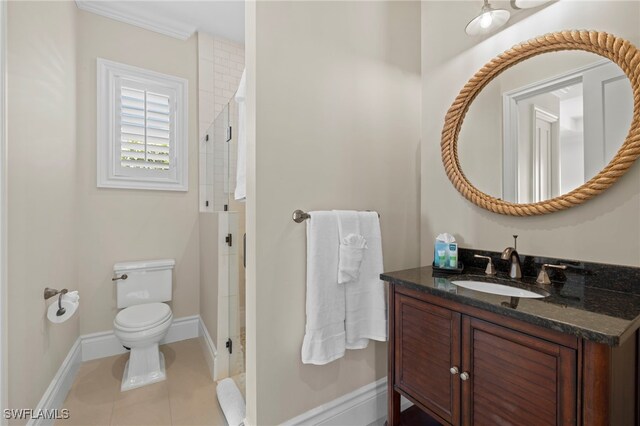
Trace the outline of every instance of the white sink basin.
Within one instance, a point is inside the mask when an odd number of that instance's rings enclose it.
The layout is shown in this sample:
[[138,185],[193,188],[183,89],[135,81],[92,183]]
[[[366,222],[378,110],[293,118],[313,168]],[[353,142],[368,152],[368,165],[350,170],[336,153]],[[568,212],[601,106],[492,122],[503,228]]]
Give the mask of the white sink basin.
[[452,281],[453,284],[457,286],[481,292],[513,297],[528,298],[542,298],[546,297],[545,295],[522,289],[500,284],[476,281],[459,280],[461,281]]

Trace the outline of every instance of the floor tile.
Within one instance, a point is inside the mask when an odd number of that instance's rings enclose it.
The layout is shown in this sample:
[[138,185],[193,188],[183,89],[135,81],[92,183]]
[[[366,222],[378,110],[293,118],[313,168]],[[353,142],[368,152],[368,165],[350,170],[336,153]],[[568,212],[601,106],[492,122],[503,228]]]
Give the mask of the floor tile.
[[66,400],[62,408],[69,409],[69,418],[67,419],[57,421],[55,425],[74,426],[97,426],[110,425],[113,408],[113,401],[106,402],[99,404],[95,404],[89,405],[77,399]]
[[170,390],[170,401],[173,424],[178,425],[227,425],[217,401],[215,390],[215,382],[209,385],[196,388],[189,391],[182,390],[178,392]]
[[167,377],[166,381],[123,392],[120,388],[124,367],[128,358],[127,354],[90,361],[82,364],[62,408],[70,409],[70,419],[56,421],[57,426],[126,425],[204,425],[223,426],[227,424],[217,401],[215,390],[216,384],[211,378],[202,347],[197,338],[160,346],[165,358]]
[[168,396],[162,398],[147,400],[138,404],[132,405],[125,407],[119,407],[115,404],[111,420],[111,425],[125,426],[147,425],[157,426],[166,425],[172,425],[170,406]]

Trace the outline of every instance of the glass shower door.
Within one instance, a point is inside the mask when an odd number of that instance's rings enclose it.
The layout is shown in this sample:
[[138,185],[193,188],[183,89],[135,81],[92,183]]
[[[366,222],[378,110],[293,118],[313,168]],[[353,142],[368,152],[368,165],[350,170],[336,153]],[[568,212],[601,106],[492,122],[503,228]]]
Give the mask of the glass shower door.
[[229,376],[233,379],[244,397],[245,394],[245,352],[246,344],[245,321],[245,260],[244,256],[245,214],[245,203],[236,201],[234,195],[236,183],[237,157],[237,140],[238,106],[235,100],[231,100],[225,108],[228,121],[228,127],[226,131],[227,141],[227,162],[228,166],[225,171],[227,175],[225,185],[227,198],[228,238],[230,242],[228,246],[229,254],[228,258],[229,294],[228,304],[229,344]]

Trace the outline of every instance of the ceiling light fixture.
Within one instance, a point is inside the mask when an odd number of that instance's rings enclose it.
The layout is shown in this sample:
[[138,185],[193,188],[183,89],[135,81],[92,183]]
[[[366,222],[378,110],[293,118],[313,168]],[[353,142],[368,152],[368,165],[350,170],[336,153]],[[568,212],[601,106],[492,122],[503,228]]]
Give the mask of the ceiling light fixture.
[[484,0],[484,4],[479,14],[474,19],[469,22],[465,28],[465,32],[470,36],[483,35],[503,26],[510,19],[510,12],[504,9],[493,9],[489,4],[488,0]]

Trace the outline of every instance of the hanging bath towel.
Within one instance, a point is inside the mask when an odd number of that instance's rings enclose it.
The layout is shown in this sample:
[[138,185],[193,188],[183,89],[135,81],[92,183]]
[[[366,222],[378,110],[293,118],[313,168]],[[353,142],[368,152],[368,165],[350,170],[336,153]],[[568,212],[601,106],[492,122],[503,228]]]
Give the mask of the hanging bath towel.
[[307,269],[306,292],[306,321],[305,334],[302,347],[302,362],[306,364],[324,365],[343,356],[345,352],[346,337],[345,332],[345,295],[344,286],[338,284],[338,269],[339,247],[337,217],[335,213],[328,211],[316,211],[310,213],[311,218],[306,220],[307,232]]

